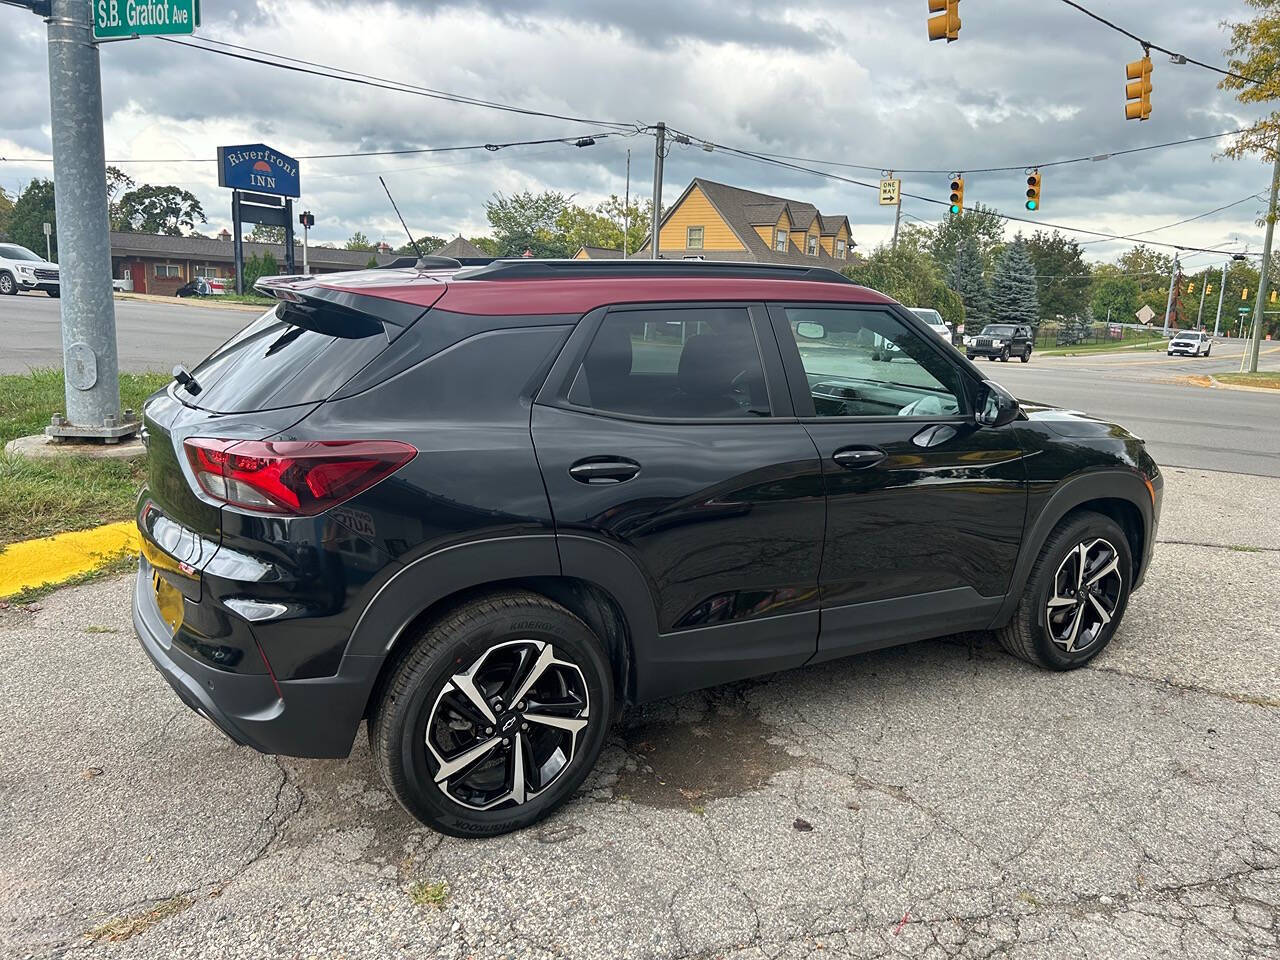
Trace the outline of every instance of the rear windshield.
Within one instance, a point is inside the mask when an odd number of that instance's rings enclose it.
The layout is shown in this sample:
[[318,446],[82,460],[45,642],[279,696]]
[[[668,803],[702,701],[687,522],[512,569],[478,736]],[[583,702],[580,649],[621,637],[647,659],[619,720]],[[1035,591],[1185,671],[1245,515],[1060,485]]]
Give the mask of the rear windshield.
[[940,315],[936,310],[924,308],[911,308],[911,312],[932,326],[944,326],[945,324]]
[[359,332],[363,336],[335,336],[286,323],[279,320],[273,307],[190,371],[202,390],[197,395],[182,387],[177,388],[179,398],[190,405],[217,412],[240,412],[314,403],[325,399],[387,347],[387,339],[377,324]]

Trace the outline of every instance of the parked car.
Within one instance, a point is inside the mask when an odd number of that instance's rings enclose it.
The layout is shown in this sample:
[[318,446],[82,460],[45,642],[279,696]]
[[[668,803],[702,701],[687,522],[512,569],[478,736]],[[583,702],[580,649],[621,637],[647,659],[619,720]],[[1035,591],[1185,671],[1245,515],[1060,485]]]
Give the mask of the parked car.
[[1202,331],[1184,331],[1176,334],[1170,341],[1167,348],[1167,355],[1172,356],[1176,354],[1194,356],[1209,356],[1213,342],[1210,334]]
[[51,297],[58,297],[60,293],[59,270],[58,265],[49,261],[21,245],[10,243],[0,243],[0,295],[12,295],[22,291],[41,290]]
[[925,322],[931,329],[948,343],[953,343],[953,329],[951,324],[945,321],[936,309],[911,307],[910,311]]
[[966,356],[971,360],[977,357],[985,357],[989,360],[1000,360],[1005,363],[1014,355],[1024,363],[1029,362],[1034,346],[1034,336],[1030,326],[1010,324],[987,324],[979,335],[965,338],[964,343]]
[[[492,836],[537,822],[575,793],[596,760],[618,709],[696,689],[958,631],[993,629],[1009,653],[1054,671],[1081,667],[1106,647],[1149,566],[1162,499],[1162,476],[1138,437],[1087,415],[1017,402],[901,305],[830,270],[795,266],[673,261],[499,261],[475,269],[426,258],[419,267],[259,281],[279,303],[144,404],[149,474],[136,509],[142,547],[133,598],[134,624],[144,650],[181,699],[236,742],[279,755],[345,757],[365,719],[374,760],[391,794],[420,821],[453,836]],[[872,362],[868,344],[878,336],[896,346],[892,364]]]

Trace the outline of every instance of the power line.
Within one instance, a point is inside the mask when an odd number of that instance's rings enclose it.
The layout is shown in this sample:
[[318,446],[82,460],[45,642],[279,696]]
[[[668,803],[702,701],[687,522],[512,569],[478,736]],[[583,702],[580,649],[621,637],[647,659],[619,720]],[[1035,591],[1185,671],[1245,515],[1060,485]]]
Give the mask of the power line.
[[[294,158],[301,160],[317,160],[385,156],[417,155],[482,150],[494,152],[510,147],[555,144],[559,143],[575,146],[581,141],[590,140],[597,141],[612,136],[635,136],[636,134],[613,130],[551,138],[428,148],[410,148],[374,151],[361,151],[305,155]],[[160,159],[112,159],[104,162],[110,164],[216,163],[216,158],[187,158]],[[52,157],[0,157],[0,162],[23,163],[52,163]]]
[[810,163],[814,163],[860,170],[892,172],[906,174],[930,174],[949,175],[954,172],[979,173],[1009,172],[1051,167],[1086,162],[1098,162],[1116,157],[1153,150],[1196,143],[1244,133],[1251,128],[1241,128],[1235,130],[1102,153],[1065,159],[1006,166],[980,167],[955,166],[945,169],[905,169],[890,165],[869,165],[788,155],[760,152],[760,156]]
[[[1230,208],[1251,201],[1261,200],[1260,194],[1252,194],[1241,199],[1218,207],[1204,213],[1182,219],[1171,223],[1126,235],[1123,239],[1129,240],[1176,226],[1202,219]],[[1083,241],[1082,246],[1093,243],[1108,242],[1104,240]]]
[[[703,138],[696,138],[684,131],[672,131],[690,139],[711,144],[713,148],[759,162],[774,165],[801,172],[878,191],[878,185],[778,159],[762,154],[733,147]],[[1086,228],[1035,220],[1008,214],[992,209],[992,214],[1008,221],[1093,236],[1108,240],[1129,240],[1125,236]],[[1159,241],[1146,241],[1153,246],[1167,247],[1181,251],[1222,252],[1214,249]],[[901,196],[940,206],[950,206],[949,202],[922,195],[903,192]]]
[[1088,9],[1074,0],[1061,0],[1067,5],[1081,12],[1107,27],[1136,41],[1145,49],[1153,49],[1173,57],[1177,63],[1190,63],[1216,73],[1250,83],[1261,84],[1260,80],[1209,64],[1165,48],[1141,37]]
[[[442,101],[524,115],[564,120],[572,122],[637,131],[637,124],[587,118],[517,106],[496,101],[482,99],[366,74],[359,74],[329,65],[288,57],[268,51],[213,41],[235,49],[219,49],[215,47],[167,36],[159,36],[160,40],[209,53],[295,72],[398,92],[408,93]],[[192,38],[204,41],[205,37]]]

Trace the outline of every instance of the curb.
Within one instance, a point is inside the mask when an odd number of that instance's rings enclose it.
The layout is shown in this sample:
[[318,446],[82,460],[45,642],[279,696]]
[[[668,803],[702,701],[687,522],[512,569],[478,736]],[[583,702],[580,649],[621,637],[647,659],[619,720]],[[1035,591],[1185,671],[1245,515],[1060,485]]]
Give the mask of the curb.
[[84,530],[13,543],[0,549],[0,600],[32,588],[59,584],[103,567],[124,552],[137,552],[139,545],[134,521],[122,521]]
[[1223,383],[1210,373],[1209,377],[1212,388],[1245,392],[1263,393],[1280,396],[1280,388],[1258,387],[1244,385]]
[[146,294],[140,294],[129,292],[123,293],[117,292],[113,295],[115,300],[129,300],[140,302],[157,303],[172,306],[199,307],[206,307],[223,310],[236,310],[244,312],[255,312],[260,313],[268,309],[267,305],[219,302],[212,299],[201,299],[174,297]]

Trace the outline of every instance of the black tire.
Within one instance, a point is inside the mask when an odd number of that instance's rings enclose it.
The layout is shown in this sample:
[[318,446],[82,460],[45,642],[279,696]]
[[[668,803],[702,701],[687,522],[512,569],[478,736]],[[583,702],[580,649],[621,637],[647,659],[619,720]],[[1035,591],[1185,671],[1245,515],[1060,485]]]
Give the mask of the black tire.
[[967,359],[971,361],[974,360],[976,355],[971,353],[967,353],[966,355]]
[[0,271],[0,295],[16,295],[17,291],[17,285],[12,275],[4,271]]
[[[1046,540],[1027,580],[1021,599],[1009,622],[997,631],[998,640],[1008,653],[1032,663],[1054,670],[1075,669],[1089,662],[1107,646],[1119,625],[1127,605],[1133,570],[1132,556],[1125,534],[1113,519],[1092,511],[1083,510],[1068,515],[1055,527]],[[1114,550],[1118,583],[1109,622],[1100,625],[1096,637],[1080,649],[1070,651],[1052,639],[1048,610],[1050,596],[1057,596],[1055,581],[1063,564],[1069,562],[1069,555],[1081,545],[1101,540]]]
[[51,298],[60,298],[60,289],[56,290],[51,289],[46,291],[47,295]]
[[1021,355],[1020,359],[1022,363],[1028,363],[1031,357],[1032,351],[1031,347],[1027,347]]
[[1002,351],[999,358],[1001,362],[1008,362],[1010,358],[1010,349],[1006,346]]
[[1207,348],[1204,355],[1206,358],[1210,356],[1211,352],[1211,347],[1210,347],[1208,348]]
[[[368,730],[375,763],[387,787],[408,813],[439,832],[458,837],[492,836],[520,829],[546,817],[576,791],[599,757],[613,712],[612,671],[600,643],[590,629],[567,609],[540,595],[518,590],[485,595],[457,607],[425,626],[377,694]],[[434,781],[439,761],[429,756],[426,741],[429,721],[455,675],[487,656],[499,644],[517,645],[522,642],[551,644],[557,658],[576,666],[586,689],[587,725],[573,735],[570,761],[535,798],[513,805],[510,800],[489,811],[459,802]],[[497,746],[484,756],[487,760],[512,756],[505,746]],[[512,739],[517,747],[522,726],[512,728]],[[517,711],[496,715],[499,726]],[[488,738],[490,728],[474,733],[478,741]],[[515,777],[506,761],[504,780]],[[512,681],[524,667],[513,668]],[[492,739],[502,738],[503,730],[496,730]],[[529,726],[546,731],[531,720]]]

